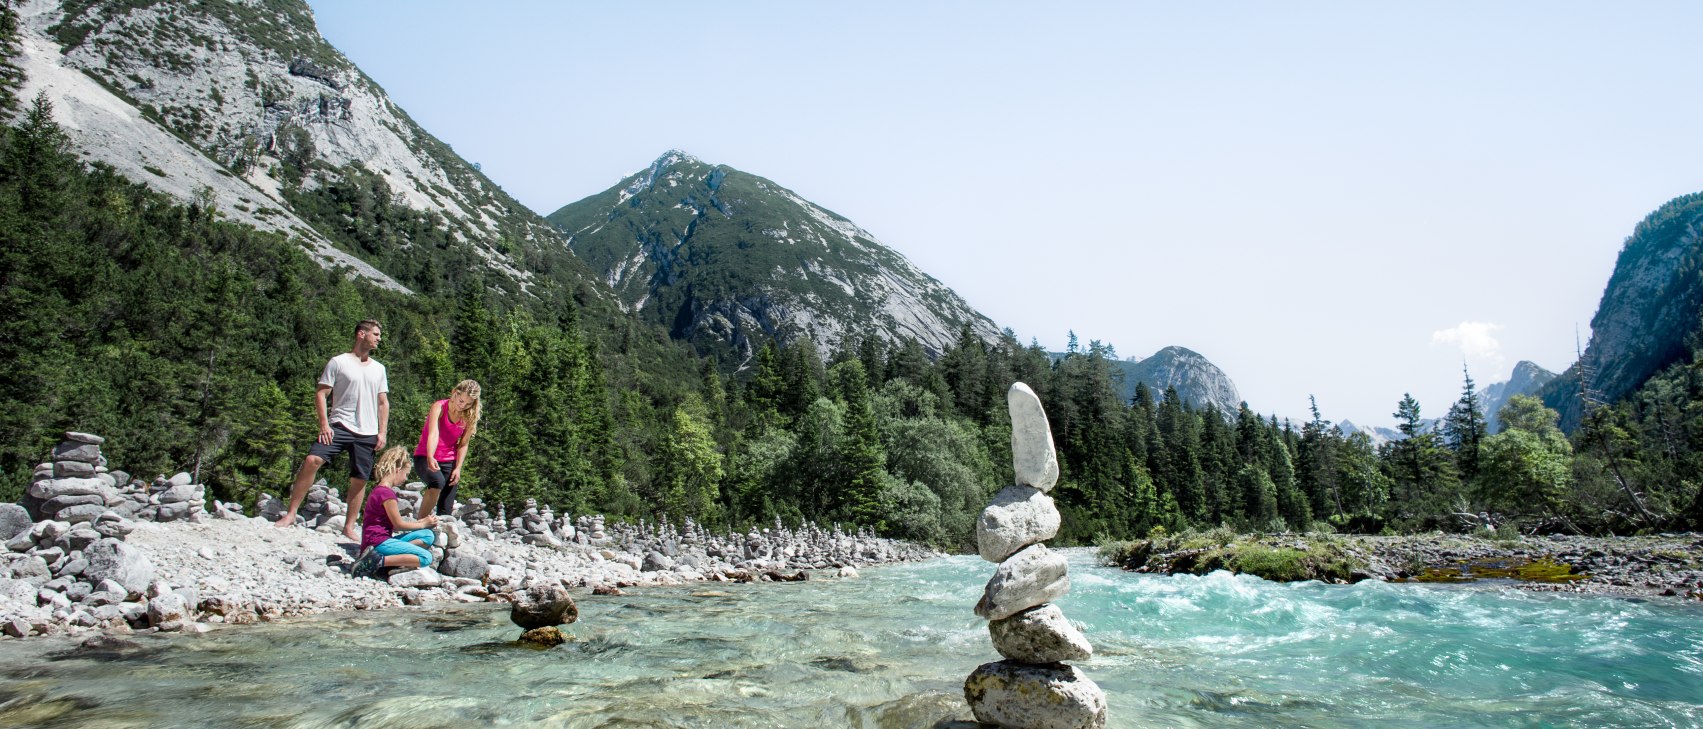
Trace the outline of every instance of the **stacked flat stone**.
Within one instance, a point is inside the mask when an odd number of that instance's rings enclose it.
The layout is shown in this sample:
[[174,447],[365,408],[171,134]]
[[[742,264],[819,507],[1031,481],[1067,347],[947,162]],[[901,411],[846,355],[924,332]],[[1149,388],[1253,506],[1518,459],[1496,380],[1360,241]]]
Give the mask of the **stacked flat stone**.
[[1058,533],[1060,514],[1047,492],[1057,483],[1058,467],[1047,418],[1037,396],[1025,383],[1017,382],[1008,391],[1016,483],[999,491],[976,523],[979,556],[998,565],[974,611],[988,622],[993,645],[1006,660],[980,665],[965,681],[964,692],[976,720],[985,724],[1032,729],[1074,729],[1105,726],[1106,702],[1102,689],[1066,661],[1090,658],[1093,648],[1053,602],[1069,590],[1066,559],[1043,544]]
[[556,536],[552,527],[553,515],[547,505],[540,509],[534,499],[527,499],[527,507],[520,517],[515,518],[515,531],[521,532],[521,542],[538,546],[559,547],[563,546],[561,539]]

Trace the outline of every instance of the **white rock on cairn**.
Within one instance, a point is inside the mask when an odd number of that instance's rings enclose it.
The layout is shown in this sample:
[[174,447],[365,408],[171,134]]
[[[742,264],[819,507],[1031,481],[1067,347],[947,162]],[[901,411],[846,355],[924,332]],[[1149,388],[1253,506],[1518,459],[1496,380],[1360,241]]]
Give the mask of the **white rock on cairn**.
[[983,559],[999,563],[974,611],[988,621],[992,644],[1005,660],[982,664],[964,682],[964,696],[978,722],[999,726],[1050,729],[1098,729],[1106,725],[1107,711],[1104,692],[1078,669],[1061,661],[1088,659],[1093,647],[1052,602],[1070,589],[1065,557],[1047,550],[1044,542],[1056,535],[1061,521],[1055,504],[1047,493],[1058,481],[1058,465],[1047,419],[1038,397],[1025,383],[1017,382],[1008,390],[1015,483],[1001,490],[976,522],[978,550]]

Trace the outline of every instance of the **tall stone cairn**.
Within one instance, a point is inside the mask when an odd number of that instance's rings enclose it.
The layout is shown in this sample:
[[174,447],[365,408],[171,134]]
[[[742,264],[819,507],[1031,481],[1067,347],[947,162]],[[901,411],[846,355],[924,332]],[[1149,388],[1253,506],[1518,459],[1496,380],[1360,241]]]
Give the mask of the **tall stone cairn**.
[[1090,658],[1093,647],[1052,602],[1069,590],[1066,558],[1047,549],[1044,542],[1057,534],[1061,516],[1048,492],[1056,483],[1059,471],[1048,422],[1037,395],[1025,384],[1017,381],[1007,393],[1011,418],[1015,484],[1000,490],[976,522],[977,547],[982,559],[999,564],[974,612],[987,621],[994,648],[1006,659],[981,665],[965,680],[964,694],[978,723],[1027,729],[1073,729],[1105,727],[1107,711],[1104,692],[1076,668],[1063,662]]

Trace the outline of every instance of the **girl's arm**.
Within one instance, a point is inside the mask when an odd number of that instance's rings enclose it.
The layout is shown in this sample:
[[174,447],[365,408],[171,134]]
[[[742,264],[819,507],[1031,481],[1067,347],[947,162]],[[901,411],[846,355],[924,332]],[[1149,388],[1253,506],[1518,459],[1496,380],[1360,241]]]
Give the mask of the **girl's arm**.
[[436,515],[427,515],[423,520],[406,520],[401,517],[396,498],[384,500],[384,507],[391,524],[399,529],[410,531],[429,528],[435,526],[438,522]]
[[441,416],[442,403],[435,401],[429,410],[426,427],[426,443],[425,447],[427,466],[429,470],[436,471],[440,470],[435,456],[439,438],[438,420]]

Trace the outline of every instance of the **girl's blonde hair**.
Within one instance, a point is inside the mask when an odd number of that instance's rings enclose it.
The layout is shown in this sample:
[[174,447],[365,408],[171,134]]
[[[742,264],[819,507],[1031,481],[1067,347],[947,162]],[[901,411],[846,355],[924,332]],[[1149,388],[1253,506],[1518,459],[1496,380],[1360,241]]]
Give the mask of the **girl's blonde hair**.
[[381,453],[378,457],[374,466],[373,475],[373,481],[381,481],[393,473],[399,471],[406,471],[411,467],[409,450],[402,446],[392,446]]
[[463,424],[465,429],[460,442],[469,442],[477,430],[477,426],[482,410],[480,385],[474,380],[468,379],[460,382],[452,390],[452,394],[463,394],[469,398],[470,404],[460,412],[452,414]]

